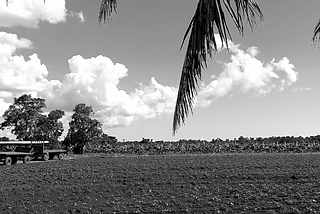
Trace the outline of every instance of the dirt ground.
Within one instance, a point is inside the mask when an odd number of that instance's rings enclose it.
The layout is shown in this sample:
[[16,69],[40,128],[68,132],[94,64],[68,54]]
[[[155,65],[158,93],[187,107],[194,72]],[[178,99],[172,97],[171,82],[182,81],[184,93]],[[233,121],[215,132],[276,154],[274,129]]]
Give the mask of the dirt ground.
[[162,213],[320,213],[320,154],[272,154],[242,155],[238,154],[228,155],[174,155],[152,156],[126,156],[90,155],[80,155],[67,156],[64,160],[39,161],[28,164],[20,164],[8,166],[0,165],[0,213]]

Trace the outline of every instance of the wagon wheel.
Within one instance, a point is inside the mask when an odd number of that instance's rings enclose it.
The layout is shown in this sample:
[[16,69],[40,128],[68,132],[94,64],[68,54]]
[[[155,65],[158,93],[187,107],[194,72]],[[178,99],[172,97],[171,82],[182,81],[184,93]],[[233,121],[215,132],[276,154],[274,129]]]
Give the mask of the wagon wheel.
[[4,162],[6,166],[7,165],[11,165],[12,164],[12,160],[11,157],[6,157]]
[[43,160],[45,161],[49,160],[49,154],[48,153],[44,153],[43,156]]
[[24,156],[23,159],[23,163],[26,163],[24,164],[29,163],[30,163],[30,157],[28,156]]
[[58,156],[59,161],[60,160],[64,158],[64,153],[59,153]]

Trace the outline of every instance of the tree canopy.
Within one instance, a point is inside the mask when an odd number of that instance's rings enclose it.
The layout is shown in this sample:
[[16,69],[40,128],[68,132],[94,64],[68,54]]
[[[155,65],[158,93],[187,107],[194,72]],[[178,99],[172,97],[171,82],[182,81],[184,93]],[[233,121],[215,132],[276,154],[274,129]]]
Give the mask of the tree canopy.
[[39,98],[33,98],[29,95],[25,94],[17,98],[14,98],[14,103],[10,105],[8,110],[3,114],[4,122],[1,123],[1,129],[11,129],[11,132],[15,135],[18,140],[46,140],[56,142],[63,132],[63,125],[61,121],[58,120],[64,116],[64,111],[60,110],[53,110],[47,115],[42,114],[43,112],[42,108],[46,108],[45,99]]
[[76,153],[83,153],[84,146],[88,143],[92,142],[92,141],[96,140],[103,135],[102,124],[98,120],[90,118],[94,116],[94,112],[91,106],[87,106],[87,105],[83,103],[78,103],[73,110],[73,114],[69,123],[69,128],[68,133],[65,140],[65,144],[69,147],[69,146],[73,146]]
[[26,94],[14,99],[14,104],[10,105],[8,111],[7,109],[3,115],[4,120],[1,124],[2,129],[6,128],[11,129],[11,132],[20,140],[33,140],[34,136],[37,131],[37,124],[41,118],[40,114],[44,111],[41,109],[46,108],[45,99],[39,98],[32,98],[31,95],[26,95]]

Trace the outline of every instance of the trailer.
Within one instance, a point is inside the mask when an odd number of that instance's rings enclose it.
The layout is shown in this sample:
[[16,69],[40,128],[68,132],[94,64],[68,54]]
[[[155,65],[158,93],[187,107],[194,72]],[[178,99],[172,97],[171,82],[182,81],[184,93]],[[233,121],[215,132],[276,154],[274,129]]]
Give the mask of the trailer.
[[52,159],[56,156],[57,156],[59,160],[63,159],[66,154],[67,154],[67,150],[58,150],[60,149],[47,150],[45,149],[44,144],[32,144],[31,146],[33,149],[33,158],[38,159],[40,157],[45,161]]
[[16,147],[14,151],[4,152],[0,152],[0,160],[2,160],[5,165],[7,165],[16,164],[19,159],[23,160],[23,163],[30,163],[30,161],[33,156],[33,148],[17,147]]
[[57,156],[59,160],[63,159],[66,154],[67,154],[67,150],[57,149],[49,150],[45,149],[45,144],[49,143],[46,141],[41,142],[37,141],[36,142],[28,141],[8,141],[6,142],[0,142],[0,145],[5,145],[14,146],[14,150],[10,151],[2,152],[0,152],[0,160],[2,160],[5,165],[7,165],[16,164],[18,160],[23,160],[23,163],[29,163],[31,159],[36,159],[41,158],[45,161],[52,159],[56,156]]

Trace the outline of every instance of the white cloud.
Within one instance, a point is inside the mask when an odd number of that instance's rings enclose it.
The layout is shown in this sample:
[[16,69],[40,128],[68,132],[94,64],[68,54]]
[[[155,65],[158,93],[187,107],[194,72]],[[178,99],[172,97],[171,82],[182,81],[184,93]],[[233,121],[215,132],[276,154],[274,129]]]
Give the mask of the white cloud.
[[15,53],[17,49],[28,48],[32,48],[32,43],[30,40],[23,38],[19,39],[16,34],[13,34],[4,32],[0,32],[0,59],[2,59],[2,63],[6,63],[6,60],[9,60],[13,53]]
[[22,0],[15,0],[9,2],[8,7],[3,0],[0,9],[0,26],[4,27],[21,26],[32,28],[37,28],[40,21],[47,21],[52,24],[55,24],[59,22],[64,22],[66,19],[66,13],[67,11],[65,7],[65,0],[46,0],[45,3],[40,0],[30,0],[26,1]]
[[70,71],[70,73],[66,75],[64,81],[60,84],[56,84],[56,90],[52,92],[54,97],[52,98],[59,97],[58,104],[66,109],[72,109],[76,103],[80,101],[88,103],[94,106],[110,106],[114,105],[122,98],[125,93],[124,91],[118,90],[117,86],[119,82],[119,80],[127,75],[127,70],[124,65],[118,64],[114,64],[108,57],[99,56],[86,59],[79,55],[77,55],[68,60]]
[[230,58],[230,62],[224,64],[224,70],[217,76],[212,76],[213,80],[207,85],[203,84],[199,93],[195,106],[200,106],[204,107],[208,105],[217,98],[228,95],[233,90],[239,90],[244,93],[252,92],[256,96],[265,95],[274,90],[282,91],[285,88],[297,81],[298,75],[293,66],[286,57],[282,58],[278,63],[274,59],[269,62],[265,63],[255,57],[260,53],[257,47],[251,47],[244,51],[240,49],[240,45],[235,45],[230,42],[229,45],[231,55]]
[[295,94],[296,93],[304,91],[310,91],[313,89],[310,87],[305,87],[307,88],[302,87],[300,88],[296,88],[292,90]]
[[290,64],[290,63],[287,57],[283,57],[278,63],[274,63],[275,68],[279,70],[284,71],[286,74],[286,80],[285,78],[281,80],[281,83],[280,90],[282,90],[288,86],[292,85],[292,83],[296,82],[298,77],[298,73],[293,70],[294,69],[294,65]]
[[25,60],[23,56],[16,55],[17,49],[26,48],[32,48],[32,43],[30,40],[23,38],[19,39],[17,35],[4,32],[0,32],[0,91],[7,96],[14,91],[19,93],[28,92],[34,92],[41,91],[47,88],[49,81],[45,78],[48,74],[48,71],[45,65],[41,64],[40,60],[36,54],[31,55],[28,60]]
[[74,12],[70,11],[68,14],[69,16],[74,17],[80,20],[81,23],[85,22],[86,20],[82,11],[78,12]]
[[[125,126],[130,124],[135,120],[142,118],[150,118],[161,115],[171,113],[174,106],[174,100],[176,91],[173,87],[162,86],[152,77],[150,84],[146,86],[142,85],[132,93],[128,93],[120,89],[118,85],[121,79],[127,76],[127,68],[123,65],[118,63],[114,64],[108,57],[99,56],[86,59],[78,55],[69,59],[70,73],[66,75],[64,81],[60,84],[55,84],[55,90],[50,90],[39,94],[46,98],[48,106],[54,106],[71,111],[76,104],[82,102],[92,106],[99,120],[104,123],[105,127]],[[52,81],[50,86],[53,86]]]
[[[145,118],[151,118],[165,114],[169,114],[172,113],[175,104],[175,100],[177,92],[177,88],[162,85],[157,82],[154,77],[152,77],[149,85],[146,86],[140,85],[140,88],[135,90],[135,92],[131,94],[132,98],[140,103],[139,108],[145,109],[147,111],[139,113]],[[141,110],[137,109],[135,110],[138,112]]]
[[29,28],[38,28],[40,21],[46,21],[51,24],[55,24],[66,21],[67,16],[75,17],[81,21],[79,22],[84,22],[85,18],[82,12],[73,12],[66,9],[66,0],[46,0],[45,2],[40,0],[12,0],[7,6],[5,1],[1,1],[0,10],[0,27],[8,27],[21,26]]

